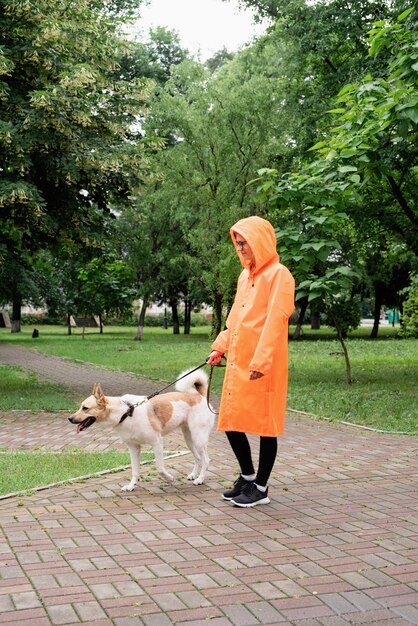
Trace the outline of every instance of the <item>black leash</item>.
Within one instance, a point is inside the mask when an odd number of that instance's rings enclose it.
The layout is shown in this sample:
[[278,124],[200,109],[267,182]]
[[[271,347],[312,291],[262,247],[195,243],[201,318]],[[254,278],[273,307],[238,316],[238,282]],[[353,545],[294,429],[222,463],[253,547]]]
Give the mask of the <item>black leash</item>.
[[225,367],[225,364],[218,363],[220,364],[216,365],[211,365],[211,369],[208,381],[207,392],[206,397],[208,409],[215,415],[217,416],[219,414],[213,410],[210,404],[210,391],[213,374],[214,368],[217,367]]
[[155,392],[149,395],[146,399],[149,400],[158,395],[164,391],[168,388],[180,381],[180,380],[200,369],[206,365],[208,365],[207,364],[206,360],[205,362],[201,364],[193,369],[189,371],[174,381],[168,384],[164,387],[158,391]]
[[[134,411],[136,407],[142,404],[163,392],[168,388],[180,381],[182,379],[209,364],[206,361],[193,369],[187,372],[174,381],[168,384],[161,389],[151,394],[139,402],[133,404],[126,402],[128,408],[126,412],[121,416],[119,423],[120,424],[127,418],[132,416]],[[214,411],[213,411],[210,405],[209,399],[210,395],[210,388],[212,380],[214,367],[225,367],[225,365],[217,364],[219,365],[210,365],[211,369],[208,381],[207,394],[207,402],[209,410],[216,415],[218,414]]]

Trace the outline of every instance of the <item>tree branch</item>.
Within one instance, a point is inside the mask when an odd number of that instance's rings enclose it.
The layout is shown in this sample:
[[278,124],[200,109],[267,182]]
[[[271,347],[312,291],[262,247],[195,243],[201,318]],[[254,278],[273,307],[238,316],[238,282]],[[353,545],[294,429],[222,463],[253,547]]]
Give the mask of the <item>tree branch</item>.
[[418,227],[418,218],[410,207],[399,186],[393,177],[393,176],[388,174],[386,177],[388,181],[391,188],[393,194],[401,207],[403,211],[406,216],[414,226],[416,231]]

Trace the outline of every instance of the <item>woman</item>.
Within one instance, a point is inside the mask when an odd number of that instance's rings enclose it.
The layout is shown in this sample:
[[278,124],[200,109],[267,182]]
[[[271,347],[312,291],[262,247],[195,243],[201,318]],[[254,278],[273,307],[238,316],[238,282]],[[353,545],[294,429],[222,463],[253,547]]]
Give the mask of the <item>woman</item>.
[[[288,372],[288,320],[294,309],[294,280],[288,269],[281,264],[276,248],[276,239],[273,227],[268,221],[256,216],[239,220],[230,230],[233,242],[244,269],[239,276],[235,299],[226,322],[226,330],[220,333],[212,345],[212,351],[208,360],[209,365],[218,363],[225,352],[228,356],[217,429],[225,432],[240,466],[241,473],[231,489],[223,493],[223,498],[240,507],[248,507],[269,503],[267,484],[277,455],[277,436],[283,433],[285,414]],[[255,474],[250,446],[246,433],[260,436],[259,465]]]

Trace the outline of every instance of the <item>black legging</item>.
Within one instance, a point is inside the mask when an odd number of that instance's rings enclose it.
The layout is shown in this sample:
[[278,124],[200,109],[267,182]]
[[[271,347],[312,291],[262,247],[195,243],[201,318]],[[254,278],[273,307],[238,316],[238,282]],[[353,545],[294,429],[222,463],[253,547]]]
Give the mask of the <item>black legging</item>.
[[[260,436],[259,464],[255,482],[261,486],[266,486],[272,470],[277,454],[277,438]],[[232,449],[238,461],[242,475],[250,475],[255,473],[249,441],[245,433],[233,431],[228,431],[226,434]]]

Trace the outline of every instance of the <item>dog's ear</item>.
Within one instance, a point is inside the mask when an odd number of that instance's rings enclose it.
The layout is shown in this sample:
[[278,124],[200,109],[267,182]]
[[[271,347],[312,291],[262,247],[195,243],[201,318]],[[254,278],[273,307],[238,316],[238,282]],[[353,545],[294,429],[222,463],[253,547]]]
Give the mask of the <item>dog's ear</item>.
[[99,399],[104,396],[101,385],[99,384],[94,384],[92,394],[96,397],[94,398]]

